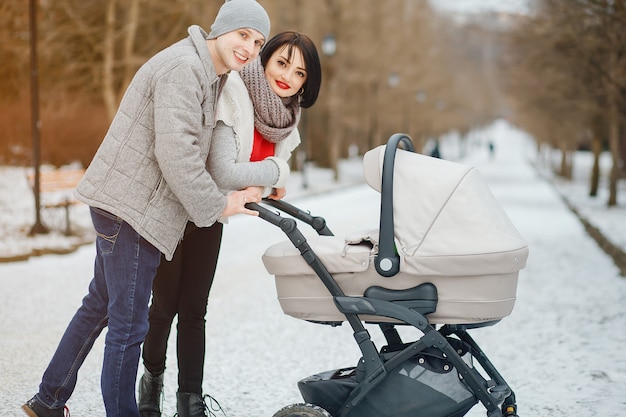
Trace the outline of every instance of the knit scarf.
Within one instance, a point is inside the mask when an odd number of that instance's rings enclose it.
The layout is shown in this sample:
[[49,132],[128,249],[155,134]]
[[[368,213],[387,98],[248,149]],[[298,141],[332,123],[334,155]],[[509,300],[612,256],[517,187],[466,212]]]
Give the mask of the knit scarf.
[[240,75],[248,91],[254,107],[254,125],[258,132],[267,140],[273,143],[279,142],[287,137],[298,124],[301,110],[299,104],[298,95],[286,98],[279,97],[271,88],[265,76],[264,70],[259,57],[240,71]]

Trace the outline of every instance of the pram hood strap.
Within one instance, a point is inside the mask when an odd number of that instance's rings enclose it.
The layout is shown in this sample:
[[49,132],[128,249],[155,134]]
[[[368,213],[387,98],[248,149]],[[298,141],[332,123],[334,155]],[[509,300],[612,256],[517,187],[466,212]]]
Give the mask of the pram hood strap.
[[[395,157],[393,191],[394,233],[396,246],[401,258],[401,272],[431,275],[451,275],[486,274],[518,271],[524,267],[528,254],[527,245],[489,189],[477,169],[469,166],[398,149]],[[385,144],[367,152],[364,156],[364,175],[367,182],[374,189],[380,191]]]

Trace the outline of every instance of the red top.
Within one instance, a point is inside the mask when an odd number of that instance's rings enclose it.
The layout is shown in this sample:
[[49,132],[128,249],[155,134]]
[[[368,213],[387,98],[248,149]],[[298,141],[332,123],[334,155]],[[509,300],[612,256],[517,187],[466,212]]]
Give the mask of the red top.
[[250,158],[250,162],[254,162],[261,161],[270,156],[275,156],[275,144],[266,140],[255,128],[254,130],[254,139],[252,152]]

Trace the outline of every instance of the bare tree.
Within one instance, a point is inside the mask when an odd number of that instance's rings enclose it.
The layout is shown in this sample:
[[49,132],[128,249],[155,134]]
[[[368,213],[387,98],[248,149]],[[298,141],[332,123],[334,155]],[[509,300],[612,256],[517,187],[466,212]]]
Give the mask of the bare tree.
[[[337,161],[355,148],[362,152],[386,141],[392,133],[408,132],[421,150],[426,139],[455,129],[464,132],[490,121],[508,101],[503,98],[498,81],[500,68],[493,64],[501,52],[498,32],[486,24],[491,17],[478,24],[466,25],[439,15],[431,8],[428,0],[360,0],[358,8],[352,0],[259,0],[272,17],[272,33],[288,29],[298,30],[309,35],[319,47],[323,68],[323,85],[318,104],[304,111],[302,127],[307,155],[323,166],[336,168]],[[103,108],[101,119],[111,119],[124,91],[138,67],[157,51],[186,36],[186,27],[195,22],[208,29],[222,2],[199,0],[146,1],[142,0],[91,2],[76,0],[41,0],[41,64],[44,113],[57,112],[57,120],[76,118],[87,100]],[[0,40],[20,38],[20,1],[5,0],[0,7],[7,15],[0,14]],[[8,76],[0,79],[1,89],[7,89],[11,79],[17,86],[25,80],[19,69],[6,65],[0,71]],[[15,42],[0,51],[11,63],[23,61],[24,43]],[[324,55],[321,48],[324,37],[329,33],[334,35],[338,46],[333,56]],[[72,123],[59,124],[63,130]]]
[[[518,84],[527,87],[516,89],[516,94],[521,103],[527,103],[523,111],[530,112],[528,108],[540,104],[541,114],[550,114],[550,108],[557,112],[551,117],[561,117],[562,121],[557,130],[549,129],[559,135],[559,146],[564,153],[575,148],[578,142],[592,138],[595,164],[593,168],[590,194],[594,196],[597,191],[599,167],[600,137],[606,133],[613,161],[609,184],[609,207],[617,203],[617,182],[619,178],[621,162],[620,130],[622,130],[626,85],[624,75],[626,44],[626,16],[624,12],[624,1],[594,0],[542,0],[536,2],[540,10],[520,32],[518,39],[526,42],[526,48],[518,48],[521,63],[518,80],[526,79]],[[534,121],[547,125],[555,123],[537,114]],[[567,173],[566,167],[562,166],[562,172]],[[539,88],[529,89],[529,84]],[[564,157],[563,164],[568,160]]]

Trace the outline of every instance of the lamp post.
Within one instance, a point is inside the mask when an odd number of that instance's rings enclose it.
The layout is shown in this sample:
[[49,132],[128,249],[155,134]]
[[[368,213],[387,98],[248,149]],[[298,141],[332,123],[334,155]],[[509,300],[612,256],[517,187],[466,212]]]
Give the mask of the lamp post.
[[[398,102],[400,106],[400,109],[396,111],[399,116],[399,128],[394,126],[393,131],[396,132],[399,130],[404,130],[407,135],[409,130],[405,128],[408,123],[408,110],[404,107],[406,107],[402,92],[399,93],[391,94],[391,102],[387,111],[395,111],[397,108],[395,103]],[[395,71],[391,71],[388,75],[387,80],[387,84],[390,90],[393,90],[400,85],[401,79],[399,74]]]
[[301,129],[300,127],[301,145],[297,153],[297,159],[301,174],[302,182],[302,188],[306,190],[308,187],[308,180],[306,171],[307,153],[308,120],[306,110],[303,109],[302,114],[300,121]]
[[34,174],[34,186],[33,184],[35,203],[35,223],[30,231],[31,235],[49,232],[41,222],[40,185],[40,129],[39,106],[38,66],[37,51],[37,37],[36,0],[29,0],[30,42],[30,63],[31,75],[30,79],[31,99],[31,120],[33,156]]
[[369,92],[370,98],[366,101],[368,108],[367,107],[368,121],[368,130],[369,128],[367,143],[367,149],[373,149],[376,143],[378,136],[378,91],[379,89],[377,81],[371,81],[369,88]]
[[332,57],[335,54],[337,47],[335,36],[331,33],[327,33],[324,37],[322,41],[322,45],[321,46],[323,54],[328,57]]
[[[305,110],[303,110],[301,121],[301,139],[302,143],[297,155],[301,172],[302,182],[302,187],[307,190],[308,186],[308,179],[306,169],[307,155],[308,151],[307,147],[308,145],[307,141],[308,139],[307,134],[309,126],[308,125],[308,118]],[[321,49],[324,56],[331,57],[336,53],[336,41],[334,35],[328,32],[324,37],[321,43]],[[327,69],[327,73],[329,80],[331,77],[331,72],[333,71]]]
[[338,170],[339,146],[339,141],[335,140],[337,127],[337,113],[338,109],[336,101],[338,100],[336,82],[335,69],[331,59],[336,54],[337,48],[337,44],[335,36],[331,33],[327,33],[322,40],[321,47],[323,55],[330,59],[326,68],[326,73],[328,77],[327,82],[329,87],[325,90],[329,93],[328,102],[328,138],[330,138],[328,145],[330,153],[330,163],[333,170],[335,180],[338,180],[339,175]]
[[400,82],[400,77],[398,73],[394,71],[392,71],[388,76],[387,83],[388,81],[388,85],[390,88],[394,88],[398,86]]
[[423,103],[424,104],[429,96],[425,90],[420,89],[416,91],[415,97],[415,101],[417,104],[417,119],[416,138],[419,142],[419,149],[422,149],[425,142],[426,130],[425,124],[428,118],[423,115],[424,109]]

